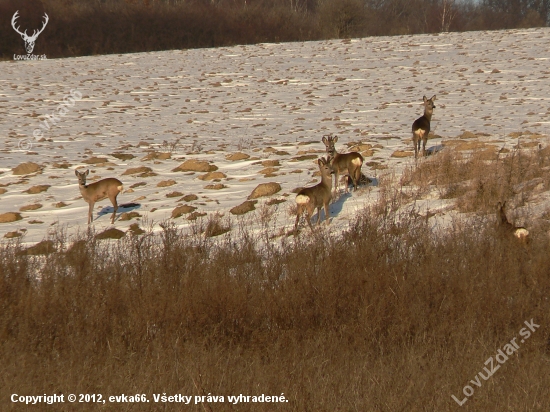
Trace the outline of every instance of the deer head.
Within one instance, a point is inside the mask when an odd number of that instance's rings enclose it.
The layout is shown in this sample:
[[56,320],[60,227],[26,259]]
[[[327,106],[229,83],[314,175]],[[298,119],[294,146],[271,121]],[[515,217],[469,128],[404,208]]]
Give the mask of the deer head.
[[16,21],[19,16],[17,10],[13,15],[11,23],[14,30],[19,34],[20,34],[25,43],[25,47],[28,54],[31,54],[34,48],[36,40],[39,34],[43,31],[47,24],[49,20],[48,14],[44,13],[44,20],[42,28],[39,30],[34,30],[33,35],[29,37],[26,32],[21,32],[17,26],[16,28]]
[[332,136],[332,134],[328,134],[330,135],[325,135],[322,137],[322,141],[325,145],[327,154],[328,154],[329,158],[331,158],[335,156],[336,152],[335,148],[335,144],[338,140],[338,136]]

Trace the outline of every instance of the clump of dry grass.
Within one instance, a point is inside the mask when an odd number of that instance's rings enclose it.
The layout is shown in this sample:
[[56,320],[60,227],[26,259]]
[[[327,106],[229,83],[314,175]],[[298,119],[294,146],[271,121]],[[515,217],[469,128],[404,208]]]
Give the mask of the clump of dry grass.
[[403,175],[401,184],[406,187],[414,187],[419,197],[425,194],[433,188],[437,190],[441,199],[455,199],[458,210],[462,212],[480,212],[485,213],[493,211],[498,201],[514,198],[516,205],[523,205],[532,196],[550,188],[550,159],[544,150],[521,150],[516,149],[506,153],[494,150],[490,157],[485,149],[468,153],[447,149],[413,167],[407,169]]
[[228,218],[224,219],[223,216],[217,213],[209,214],[205,227],[204,232],[207,237],[212,237],[219,236],[230,231],[231,229],[231,223]]
[[[151,403],[138,405],[140,410],[157,410],[166,406],[152,402],[152,394],[177,393],[195,396],[203,392],[226,396],[226,403],[209,404],[213,411],[234,410],[227,402],[227,395],[285,394],[288,404],[241,404],[239,410],[417,410],[450,410],[456,407],[450,395],[460,395],[462,389],[497,349],[517,335],[524,321],[532,319],[542,327],[521,346],[517,356],[501,368],[488,385],[484,383],[465,407],[487,410],[510,408],[518,411],[534,399],[542,405],[550,403],[550,336],[546,327],[550,310],[549,239],[536,237],[529,248],[518,249],[517,244],[495,237],[495,228],[482,218],[475,227],[458,225],[445,233],[432,233],[425,220],[389,209],[383,214],[367,209],[339,239],[320,234],[314,240],[297,237],[272,248],[269,237],[251,233],[235,242],[224,237],[210,238],[190,230],[185,232],[166,222],[160,234],[129,235],[117,241],[99,241],[91,231],[69,240],[62,232],[52,237],[58,252],[39,257],[22,254],[20,239],[0,244],[0,358],[3,380],[0,397],[7,400],[12,393],[27,394],[58,393],[147,394]],[[104,410],[119,410],[121,405],[106,403]],[[92,404],[79,404],[81,410],[96,410]],[[202,410],[202,405],[190,405],[189,410]]]

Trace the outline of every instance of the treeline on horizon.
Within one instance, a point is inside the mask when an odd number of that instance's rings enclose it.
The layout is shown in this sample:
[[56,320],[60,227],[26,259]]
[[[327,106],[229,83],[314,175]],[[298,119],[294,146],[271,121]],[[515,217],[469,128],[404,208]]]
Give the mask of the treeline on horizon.
[[119,53],[226,46],[267,42],[303,41],[341,38],[464,31],[543,27],[550,23],[550,0],[295,0],[0,0],[0,59],[12,59],[14,54],[25,54],[23,39],[12,29],[11,20],[15,12],[19,11],[18,26],[29,34],[41,27],[44,13],[49,15],[48,27],[39,35],[33,55],[46,55],[50,58]]

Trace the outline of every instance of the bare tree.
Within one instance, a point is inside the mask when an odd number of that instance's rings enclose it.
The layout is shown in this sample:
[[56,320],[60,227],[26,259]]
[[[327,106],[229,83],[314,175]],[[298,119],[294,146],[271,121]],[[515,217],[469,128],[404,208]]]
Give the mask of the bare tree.
[[440,0],[440,4],[441,10],[440,14],[441,18],[441,25],[440,32],[448,32],[451,24],[453,20],[457,15],[458,9],[456,6],[456,0]]

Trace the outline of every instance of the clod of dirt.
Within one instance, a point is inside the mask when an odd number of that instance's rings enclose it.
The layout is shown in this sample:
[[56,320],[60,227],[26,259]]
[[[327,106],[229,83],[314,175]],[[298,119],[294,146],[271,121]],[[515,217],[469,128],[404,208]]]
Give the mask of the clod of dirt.
[[281,187],[279,183],[273,182],[263,183],[258,185],[252,192],[248,197],[249,200],[259,198],[259,197],[270,196],[280,191]]
[[12,169],[12,173],[15,175],[26,175],[31,174],[37,172],[41,170],[41,168],[38,164],[31,162],[25,162]]
[[165,180],[158,183],[157,186],[158,187],[168,187],[173,185],[176,184],[176,181],[172,179],[168,179],[170,180]]
[[182,199],[182,200],[187,202],[197,200],[198,198],[198,196],[194,194],[188,194],[190,195],[185,195]]
[[187,205],[183,205],[175,208],[172,212],[171,217],[173,218],[177,218],[183,215],[184,214],[188,214],[196,210],[198,208],[191,206]]
[[235,215],[242,215],[251,211],[255,210],[255,205],[257,202],[257,200],[247,200],[239,205],[234,207],[229,212]]
[[303,161],[307,160],[316,159],[318,156],[314,154],[310,154],[312,155],[304,155],[293,157],[290,161],[294,162]]
[[134,218],[141,217],[141,216],[138,212],[132,211],[128,212],[124,212],[120,215],[119,220],[122,221],[128,221]]
[[35,210],[42,208],[42,204],[36,203],[38,204],[27,205],[23,206],[18,210],[22,212],[28,211]]
[[158,152],[151,152],[145,156],[141,159],[142,161],[159,160],[166,160],[171,158],[171,154],[170,153]]
[[96,235],[95,238],[99,240],[106,239],[119,239],[125,236],[127,234],[126,233],[118,229],[114,228],[110,228]]
[[94,165],[96,165],[106,163],[109,161],[107,158],[93,157],[90,158],[85,160],[83,160],[83,163]]
[[219,179],[223,179],[227,177],[224,173],[217,171],[213,171],[215,172],[209,172],[205,174],[198,177],[200,180],[207,181],[215,180]]
[[170,198],[179,197],[183,196],[183,193],[181,192],[176,191],[166,194],[166,197]]
[[113,153],[110,155],[120,160],[125,161],[133,159],[135,156],[131,154],[123,153]]
[[201,172],[208,172],[217,171],[218,167],[206,161],[193,159],[191,159],[186,161],[171,171],[176,172],[180,171],[184,172],[186,171]]
[[237,152],[226,156],[225,158],[230,161],[234,161],[245,160],[250,158],[250,155],[241,152]]
[[149,167],[144,166],[140,166],[140,167],[131,168],[126,170],[122,175],[142,174],[143,173],[152,173],[152,169]]
[[223,189],[227,187],[226,185],[219,183],[215,184],[206,185],[204,188],[206,189],[213,190],[219,190]]
[[51,186],[49,185],[35,185],[37,186],[33,186],[25,191],[23,192],[30,194],[36,194],[47,191]]

